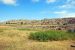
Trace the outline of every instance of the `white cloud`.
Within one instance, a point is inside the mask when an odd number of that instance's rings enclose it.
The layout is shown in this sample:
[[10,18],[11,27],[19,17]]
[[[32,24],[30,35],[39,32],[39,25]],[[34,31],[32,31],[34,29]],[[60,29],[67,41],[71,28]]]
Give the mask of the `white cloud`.
[[70,12],[64,10],[64,11],[53,12],[58,15],[62,18],[74,17],[75,17],[75,13],[74,12]]
[[64,11],[53,12],[56,14],[66,14],[68,12],[64,10]]
[[1,0],[0,2],[7,5],[17,5],[17,0]]
[[[47,4],[51,3],[56,2],[56,0],[44,0]],[[43,0],[30,0],[33,2],[38,2]]]
[[[75,12],[72,12],[73,11],[72,9],[75,9],[75,0],[67,0],[67,2],[64,4],[65,5],[59,6],[59,8],[66,10],[66,11],[61,11],[59,13],[57,13],[59,16],[63,16],[63,17],[75,17]],[[71,10],[72,10],[72,11]],[[71,11],[71,12],[70,11]]]
[[32,2],[39,2],[41,0],[32,0]]
[[75,17],[75,13],[68,13],[62,16],[66,17]]
[[51,3],[56,2],[56,0],[46,0],[46,3],[49,3],[47,4]]
[[67,9],[71,8],[75,8],[75,0],[67,0],[67,2],[63,5],[58,7]]

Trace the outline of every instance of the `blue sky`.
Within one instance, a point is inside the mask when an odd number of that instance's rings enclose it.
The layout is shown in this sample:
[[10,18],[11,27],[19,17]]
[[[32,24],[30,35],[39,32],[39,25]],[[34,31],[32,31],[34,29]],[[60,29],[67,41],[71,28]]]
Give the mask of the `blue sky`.
[[37,19],[50,18],[58,18],[71,17],[75,17],[75,0],[0,0],[0,21],[8,20],[17,19]]

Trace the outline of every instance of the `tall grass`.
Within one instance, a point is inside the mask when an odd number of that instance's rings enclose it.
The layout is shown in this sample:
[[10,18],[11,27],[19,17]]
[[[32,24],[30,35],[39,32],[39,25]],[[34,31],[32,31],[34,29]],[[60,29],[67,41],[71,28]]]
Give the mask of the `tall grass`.
[[29,39],[31,39],[39,41],[50,41],[48,40],[53,41],[65,40],[69,40],[70,38],[70,40],[75,38],[74,36],[74,32],[72,35],[72,33],[68,33],[64,31],[45,31],[43,32],[39,32],[31,33],[29,37]]

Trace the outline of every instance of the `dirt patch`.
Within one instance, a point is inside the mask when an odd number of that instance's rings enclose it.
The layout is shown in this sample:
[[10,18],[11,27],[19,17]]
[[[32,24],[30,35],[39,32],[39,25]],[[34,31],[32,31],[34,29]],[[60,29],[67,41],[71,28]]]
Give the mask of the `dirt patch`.
[[9,42],[7,41],[0,41],[0,50],[4,50],[9,47]]

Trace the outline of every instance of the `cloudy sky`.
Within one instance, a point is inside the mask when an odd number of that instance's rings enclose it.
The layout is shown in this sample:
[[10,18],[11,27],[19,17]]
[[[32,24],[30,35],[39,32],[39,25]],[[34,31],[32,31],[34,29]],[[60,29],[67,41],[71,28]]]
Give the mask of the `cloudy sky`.
[[0,20],[5,20],[18,19],[37,19],[50,18],[61,18],[66,17],[64,18],[69,17],[75,17],[75,0],[0,0]]

